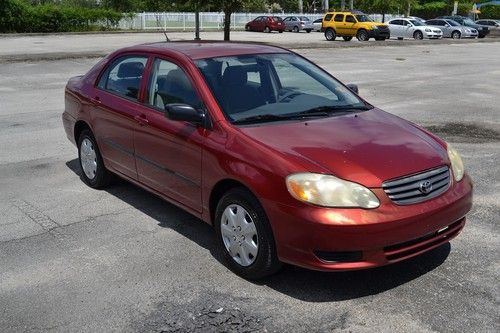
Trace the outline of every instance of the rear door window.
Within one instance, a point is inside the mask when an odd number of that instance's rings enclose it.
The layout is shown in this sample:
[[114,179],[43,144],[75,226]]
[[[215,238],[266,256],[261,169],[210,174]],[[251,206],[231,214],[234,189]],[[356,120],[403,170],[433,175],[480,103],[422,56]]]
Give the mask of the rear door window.
[[97,87],[117,95],[131,99],[136,100],[138,99],[140,85],[148,58],[145,56],[127,56],[121,57],[112,62],[112,64],[105,70],[100,79]]
[[337,14],[336,16],[335,14],[334,21],[337,22],[343,22],[344,18],[344,14]]

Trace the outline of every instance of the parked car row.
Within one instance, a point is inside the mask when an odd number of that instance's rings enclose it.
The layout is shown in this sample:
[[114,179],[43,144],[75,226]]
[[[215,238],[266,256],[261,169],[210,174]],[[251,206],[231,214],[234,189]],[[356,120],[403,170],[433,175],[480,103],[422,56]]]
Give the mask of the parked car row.
[[308,18],[304,16],[290,16],[283,19],[278,16],[259,16],[245,25],[245,30],[250,31],[257,31],[266,32],[277,31],[281,33],[286,30],[295,32],[304,31],[310,33],[314,28],[312,21]]
[[430,39],[451,38],[455,39],[466,38],[483,38],[490,33],[490,29],[500,29],[500,22],[496,20],[479,20],[475,22],[469,18],[460,16],[445,16],[432,19],[427,21],[417,17],[408,17],[394,18],[386,23],[375,22],[367,15],[358,11],[345,11],[341,12],[327,12],[323,18],[312,21],[307,16],[290,16],[283,19],[278,16],[260,16],[247,23],[245,27],[246,31],[261,31],[266,32],[277,31],[281,33],[286,30],[296,32],[305,31],[309,33],[314,30],[323,32],[327,40],[332,41],[341,36],[345,41],[349,41],[354,37],[361,41],[366,41],[372,38],[376,40],[385,40],[392,37],[400,39],[409,38],[420,40],[425,38]]

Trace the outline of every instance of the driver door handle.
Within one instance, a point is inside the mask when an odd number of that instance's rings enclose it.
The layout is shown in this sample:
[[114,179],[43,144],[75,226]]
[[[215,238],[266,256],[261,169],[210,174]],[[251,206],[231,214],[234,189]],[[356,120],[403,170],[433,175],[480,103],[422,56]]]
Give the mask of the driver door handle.
[[148,125],[149,121],[148,120],[144,114],[140,114],[135,116],[134,119],[139,125],[144,126]]

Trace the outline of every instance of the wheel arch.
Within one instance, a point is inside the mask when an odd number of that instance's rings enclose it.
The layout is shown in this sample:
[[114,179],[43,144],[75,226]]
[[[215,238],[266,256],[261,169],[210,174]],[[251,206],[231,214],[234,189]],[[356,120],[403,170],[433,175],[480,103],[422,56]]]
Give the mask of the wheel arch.
[[210,193],[209,200],[209,207],[210,221],[212,225],[214,225],[215,215],[218,203],[224,194],[228,191],[234,188],[238,188],[239,187],[244,188],[257,198],[254,191],[253,191],[247,186],[241,182],[237,180],[229,178],[227,178],[219,181],[215,184]]
[[87,129],[92,132],[92,130],[89,124],[86,122],[82,120],[80,120],[76,122],[74,128],[74,138],[76,143],[78,143],[79,137],[83,130]]

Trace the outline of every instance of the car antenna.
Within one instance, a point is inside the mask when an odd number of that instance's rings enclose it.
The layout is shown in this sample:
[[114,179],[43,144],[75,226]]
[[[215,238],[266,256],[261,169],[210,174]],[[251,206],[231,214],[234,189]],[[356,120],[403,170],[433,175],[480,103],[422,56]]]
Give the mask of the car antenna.
[[156,24],[157,28],[162,30],[163,33],[167,42],[170,42],[170,40],[167,34],[166,30],[166,26],[162,28],[160,23],[161,23],[160,15],[159,14],[161,13],[157,13],[155,14]]

